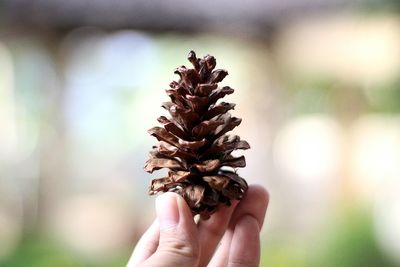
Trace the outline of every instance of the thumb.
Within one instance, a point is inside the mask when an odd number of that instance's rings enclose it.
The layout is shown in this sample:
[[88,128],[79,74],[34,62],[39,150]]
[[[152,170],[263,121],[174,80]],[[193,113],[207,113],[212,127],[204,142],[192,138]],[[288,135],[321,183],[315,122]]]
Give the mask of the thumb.
[[169,192],[161,195],[156,199],[156,211],[160,229],[160,236],[159,245],[155,254],[151,257],[159,267],[161,262],[165,266],[196,266],[199,255],[199,248],[197,234],[197,227],[193,219],[191,211],[183,198],[177,194]]

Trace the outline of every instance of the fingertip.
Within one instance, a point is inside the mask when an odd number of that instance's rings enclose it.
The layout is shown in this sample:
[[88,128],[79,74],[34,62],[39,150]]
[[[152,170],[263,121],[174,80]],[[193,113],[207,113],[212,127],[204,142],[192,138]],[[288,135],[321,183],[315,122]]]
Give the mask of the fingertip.
[[199,255],[197,231],[191,212],[185,200],[179,195],[175,193],[167,192],[157,197],[156,202],[156,210],[160,233],[159,244],[156,253],[152,256],[151,261],[158,262],[157,264],[160,264],[160,259],[165,262],[165,266],[193,266],[198,260],[198,255]]
[[245,193],[252,196],[252,198],[256,199],[258,203],[262,205],[266,208],[268,206],[270,198],[270,195],[267,189],[263,186],[258,184],[253,184],[255,185],[250,185],[248,191]]
[[156,197],[156,202],[159,201],[160,201],[164,199],[175,199],[179,197],[179,195],[175,193],[171,192],[166,192],[161,194]]
[[178,201],[177,194],[168,192],[163,194],[162,194],[157,197],[155,202],[157,218],[158,218],[160,229],[161,230],[177,226],[179,222],[179,214]]
[[167,192],[162,194],[156,198],[156,214],[159,219],[160,223],[160,231],[164,228],[175,227],[179,224],[186,226],[194,224],[193,216],[191,211],[188,205],[182,196],[176,193],[171,192]]
[[258,220],[260,230],[262,228],[266,211],[268,206],[269,200],[269,194],[267,190],[263,186],[259,185],[250,185],[243,198],[240,202],[235,211],[232,218],[231,225],[235,225],[238,220],[244,215],[248,215],[252,216]]

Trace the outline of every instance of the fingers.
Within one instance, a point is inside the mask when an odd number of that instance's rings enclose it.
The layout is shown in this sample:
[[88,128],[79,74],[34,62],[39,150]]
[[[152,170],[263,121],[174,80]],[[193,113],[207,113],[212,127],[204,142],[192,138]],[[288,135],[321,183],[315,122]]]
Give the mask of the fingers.
[[[156,207],[157,219],[142,237],[137,246],[128,265],[130,267],[140,264],[140,266],[182,266],[206,266],[210,260],[209,266],[258,266],[260,254],[260,247],[259,232],[262,227],[268,202],[268,194],[262,186],[250,186],[240,203],[235,202],[231,207],[222,207],[207,221],[203,221],[197,226],[194,222],[191,211],[182,197],[173,193],[166,193],[158,197],[156,201]],[[213,253],[223,234],[222,242],[213,257]]]
[[[268,205],[269,197],[268,192],[262,186],[256,185],[251,185],[243,198],[237,206],[232,216],[227,230],[215,254],[210,262],[209,266],[227,266],[229,261],[231,260],[230,251],[235,248],[236,250],[243,249],[245,250],[251,248],[248,246],[253,245],[257,248],[257,243],[259,247],[259,243],[253,235],[259,236],[259,231],[262,227],[264,220],[266,210]],[[237,236],[242,233],[243,224],[248,226],[247,219],[243,222],[241,220],[246,217],[252,217],[257,223],[258,227],[253,229],[249,237],[242,240]],[[238,242],[247,247],[237,247],[237,242]],[[250,242],[255,242],[255,244],[250,244]]]
[[144,261],[152,255],[156,250],[158,246],[159,240],[159,225],[157,220],[156,219],[143,235],[140,240],[139,240],[129,261],[127,265],[127,267],[131,267],[135,266]]
[[232,214],[237,204],[236,200],[230,207],[222,206],[209,219],[205,221],[200,221],[198,226],[200,249],[201,254],[200,259],[198,266],[206,266],[212,257],[218,244],[219,243],[227,228]]
[[197,231],[197,227],[193,219],[191,211],[182,197],[174,193],[165,193],[156,199],[156,211],[159,224],[159,229],[160,233],[159,238],[159,245],[156,251],[146,262],[146,266],[160,266],[160,264],[167,266],[194,266],[197,264],[199,255],[199,249]]
[[227,266],[232,267],[253,267],[259,266],[260,256],[260,240],[259,231],[260,233],[259,223],[256,218],[250,215],[243,215],[237,222],[234,232],[230,249],[228,264]]

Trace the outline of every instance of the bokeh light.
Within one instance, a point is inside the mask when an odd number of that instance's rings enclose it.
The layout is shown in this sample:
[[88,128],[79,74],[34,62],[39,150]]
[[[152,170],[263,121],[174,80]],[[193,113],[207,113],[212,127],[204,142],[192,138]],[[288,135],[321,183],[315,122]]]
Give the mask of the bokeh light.
[[391,189],[386,190],[385,194],[381,194],[376,200],[374,216],[375,224],[375,229],[377,237],[379,243],[385,250],[388,255],[394,260],[398,263],[400,263],[400,231],[399,227],[400,223],[400,201],[398,195],[397,189],[400,185],[399,181],[391,185]]
[[373,200],[375,196],[384,195],[392,183],[399,180],[400,176],[400,121],[399,117],[390,115],[369,115],[359,119],[354,125],[351,132],[352,156],[350,157],[352,166],[352,175],[356,181],[357,187],[359,191],[365,198],[368,202],[368,199]]
[[278,134],[275,144],[275,160],[277,165],[285,175],[305,183],[316,183],[338,175],[340,164],[340,159],[342,143],[341,129],[337,122],[327,116],[319,115],[315,115],[292,120],[288,125],[284,126]]
[[[111,196],[97,194],[93,195],[78,196],[71,198],[65,200],[56,211],[51,223],[54,234],[61,242],[71,249],[87,258],[90,258],[99,261],[106,259],[116,254],[132,240],[134,226],[132,219],[132,214],[129,209],[120,206],[121,200]],[[131,228],[131,232],[125,231]]]

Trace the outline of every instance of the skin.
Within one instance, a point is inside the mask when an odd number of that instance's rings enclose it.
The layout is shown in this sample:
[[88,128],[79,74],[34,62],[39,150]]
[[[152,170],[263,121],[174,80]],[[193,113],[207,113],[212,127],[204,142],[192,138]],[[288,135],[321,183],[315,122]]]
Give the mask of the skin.
[[259,265],[260,257],[260,234],[269,200],[269,196],[266,190],[258,185],[251,185],[243,198],[240,202],[235,202],[229,207],[222,207],[206,221],[195,223],[189,208],[183,198],[174,193],[164,193],[156,198],[156,210],[157,218],[143,235],[139,241],[126,267],[141,267],[164,266],[168,267],[183,266],[201,266],[220,267],[224,266],[235,267],[250,267]]

